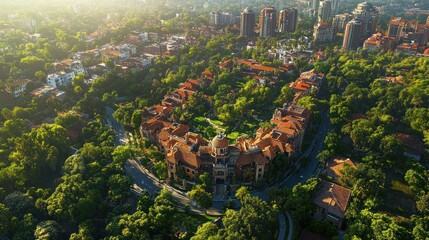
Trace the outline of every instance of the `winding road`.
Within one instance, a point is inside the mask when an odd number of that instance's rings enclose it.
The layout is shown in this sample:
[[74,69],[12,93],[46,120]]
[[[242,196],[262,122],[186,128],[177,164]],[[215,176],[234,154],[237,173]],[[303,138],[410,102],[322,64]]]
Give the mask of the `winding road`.
[[[301,159],[304,158],[310,158],[306,166],[301,166],[300,159],[293,165],[292,169],[297,169],[296,172],[291,172],[287,178],[280,182],[273,185],[273,187],[284,188],[286,187],[291,188],[299,183],[302,183],[311,178],[317,175],[317,171],[318,163],[317,154],[323,150],[323,142],[331,127],[329,121],[328,113],[324,111],[322,113],[322,118],[319,129],[310,145],[303,154]],[[174,199],[183,206],[188,204],[191,208],[191,211],[200,214],[205,214],[204,210],[197,207],[195,203],[190,200],[186,195],[186,193],[180,191],[166,184],[160,183],[155,176],[144,168],[135,160],[130,159],[125,164],[125,170],[132,178],[136,186],[141,189],[146,189],[152,196],[156,196],[162,188],[166,188],[171,192]],[[112,115],[114,110],[106,106],[105,112],[106,110],[105,122],[116,132],[116,145],[125,145],[128,141],[125,131],[120,124],[116,122]],[[284,239],[287,224],[289,226],[287,239],[291,240],[293,235],[293,222],[289,212],[279,215],[279,239]],[[265,200],[269,200],[265,192],[266,188],[261,190],[251,191],[251,194]],[[215,209],[211,209],[214,213],[219,212],[222,204],[218,202],[214,205]],[[285,223],[287,218],[288,224]]]
[[[134,192],[138,192],[144,189],[146,189],[151,196],[156,197],[160,191],[164,188],[168,189],[171,193],[173,198],[179,205],[184,206],[189,205],[192,212],[199,214],[205,214],[204,209],[200,208],[191,200],[188,197],[185,193],[174,188],[165,183],[161,183],[158,178],[151,173],[140,164],[138,160],[128,159],[124,165],[125,170],[132,179],[134,183]],[[108,126],[114,131],[116,136],[115,143],[117,145],[124,145],[128,143],[128,139],[126,134],[123,128],[113,117],[114,110],[109,107],[105,107],[106,116],[105,114],[105,120]],[[216,209],[211,209],[210,213],[211,212],[216,215],[216,214],[220,214],[220,211],[216,211]]]

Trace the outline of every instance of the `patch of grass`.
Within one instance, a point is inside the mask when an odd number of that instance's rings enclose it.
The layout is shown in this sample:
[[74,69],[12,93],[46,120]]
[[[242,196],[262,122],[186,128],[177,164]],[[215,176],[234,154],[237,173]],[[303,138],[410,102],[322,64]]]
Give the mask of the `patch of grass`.
[[405,184],[397,180],[392,180],[391,183],[390,189],[393,190],[399,191],[406,195],[409,195],[411,198],[412,194],[410,188]]
[[199,226],[207,222],[212,221],[212,220],[211,216],[203,215],[188,214],[186,213],[178,212],[173,215],[172,217],[176,220],[175,221],[181,224],[183,229],[186,229],[186,231],[181,233],[183,238],[184,239],[188,239],[192,236],[193,236]]
[[384,204],[382,208],[387,213],[394,217],[401,218],[408,218],[416,212],[416,207],[414,198],[408,186],[404,182],[400,180],[402,176],[392,173],[388,173],[388,179],[390,179],[390,184],[387,186],[386,191],[384,198]]
[[193,119],[193,123],[195,123],[197,125],[208,125],[208,123],[206,121],[205,117],[199,116],[201,117],[196,117]]
[[227,133],[227,137],[230,143],[234,143],[238,137],[244,134],[245,133],[242,133],[235,131],[236,132],[232,132],[228,134]]
[[224,126],[224,123],[222,121],[215,119],[211,119],[212,123],[216,124],[217,126],[222,127]]
[[215,216],[209,215],[205,214],[207,215],[199,215],[199,217],[203,218],[207,221],[212,221],[220,217],[221,216]]
[[251,122],[247,121],[243,124],[249,129],[257,129],[259,125],[258,124],[257,122]]

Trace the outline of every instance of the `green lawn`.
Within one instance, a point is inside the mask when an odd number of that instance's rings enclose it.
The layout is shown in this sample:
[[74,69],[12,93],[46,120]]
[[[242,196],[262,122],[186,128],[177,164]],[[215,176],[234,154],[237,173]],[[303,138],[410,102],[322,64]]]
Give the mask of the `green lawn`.
[[[208,123],[206,121],[205,117],[201,116],[197,117],[196,116],[193,120],[194,123],[197,123],[203,125],[207,125]],[[197,125],[196,127],[198,127]]]
[[390,173],[388,175],[389,183],[386,187],[386,192],[384,198],[384,204],[382,208],[389,213],[395,217],[402,218],[408,218],[416,212],[416,207],[414,197],[411,192],[408,185],[404,181],[402,175]]
[[186,231],[181,233],[185,239],[189,239],[192,235],[193,236],[196,231],[198,227],[207,222],[211,221],[216,218],[211,216],[205,215],[201,215],[187,214],[182,212],[178,212],[174,215],[175,221],[176,221],[182,224],[182,228],[187,230]]
[[221,121],[217,119],[211,119],[212,123],[213,123],[220,127],[224,127],[224,123]]
[[234,131],[236,132],[232,132],[227,135],[227,137],[230,143],[235,143],[236,139],[240,136],[244,134],[239,132]]
[[216,134],[218,131],[213,127],[206,121],[206,118],[201,116],[202,117],[197,117],[193,119],[192,118],[191,125],[194,127],[198,128],[200,131],[196,131],[196,133],[200,134],[205,138],[208,140],[212,139]]
[[[210,119],[213,124],[220,128],[222,128],[226,130],[228,140],[232,143],[235,143],[237,138],[244,135],[251,136],[254,134],[259,127],[259,122],[251,117],[247,120],[243,120],[238,127],[231,132],[228,132],[235,126],[228,126],[220,120],[215,118]],[[200,116],[193,119],[191,123],[192,125],[200,130],[200,132],[196,132],[202,134],[208,141],[215,136],[219,132],[224,132],[222,129],[218,129],[213,126],[207,121],[205,117]],[[264,119],[267,117],[265,115]]]
[[404,183],[397,180],[392,180],[390,189],[393,190],[402,192],[402,194],[407,195],[411,197],[412,195],[411,191],[409,187],[409,186]]

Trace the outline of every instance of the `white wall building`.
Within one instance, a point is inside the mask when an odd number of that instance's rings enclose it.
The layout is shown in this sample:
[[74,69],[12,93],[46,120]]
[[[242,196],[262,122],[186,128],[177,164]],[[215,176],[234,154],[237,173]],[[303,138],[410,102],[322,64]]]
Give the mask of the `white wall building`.
[[18,97],[23,95],[27,89],[27,85],[32,81],[28,79],[22,79],[14,81],[11,85],[10,85],[6,87],[6,91],[11,94],[15,97]]
[[46,79],[48,85],[54,88],[56,88],[59,86],[65,86],[71,84],[73,78],[79,73],[86,74],[85,68],[83,66],[82,62],[79,60],[75,60],[73,61],[63,61],[60,63],[56,65],[58,65],[62,64],[63,68],[60,69],[62,70],[57,69],[57,70],[58,71],[48,75]]
[[47,84],[52,87],[55,88],[56,88],[59,86],[64,86],[68,85],[72,83],[72,80],[75,76],[75,72],[73,71],[68,72],[62,71],[61,72],[53,73],[48,75],[47,78]]

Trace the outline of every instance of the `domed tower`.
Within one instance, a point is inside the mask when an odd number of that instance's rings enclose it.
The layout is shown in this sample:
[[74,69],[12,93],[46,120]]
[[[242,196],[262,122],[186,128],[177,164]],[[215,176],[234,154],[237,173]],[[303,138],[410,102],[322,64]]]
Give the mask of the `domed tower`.
[[229,143],[227,139],[225,134],[221,133],[218,133],[213,139],[211,142],[212,148],[212,155],[215,159],[215,163],[220,163],[225,164],[225,160],[229,157]]
[[354,16],[355,19],[359,20],[362,24],[363,29],[361,34],[359,34],[360,36],[360,40],[362,41],[369,37],[375,32],[377,24],[378,24],[378,12],[376,8],[370,3],[366,2],[364,2],[357,5],[353,12]]

